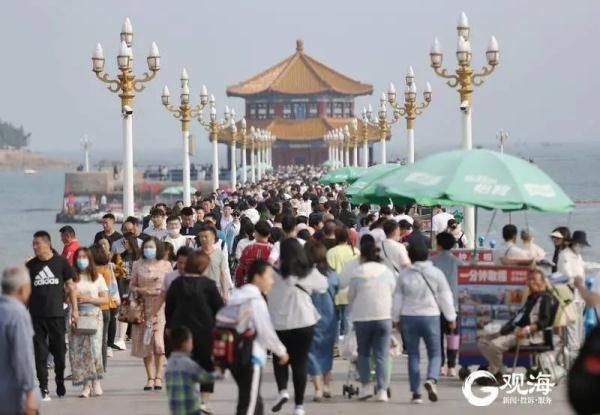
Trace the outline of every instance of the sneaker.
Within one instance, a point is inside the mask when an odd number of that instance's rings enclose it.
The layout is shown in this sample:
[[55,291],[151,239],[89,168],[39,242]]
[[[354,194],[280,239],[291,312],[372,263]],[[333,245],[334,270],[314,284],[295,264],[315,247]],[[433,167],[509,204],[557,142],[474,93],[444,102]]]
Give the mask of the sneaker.
[[363,384],[361,387],[358,398],[358,400],[363,401],[370,399],[373,395],[373,389],[372,385],[368,384]]
[[201,414],[208,415],[212,415],[213,413],[212,409],[205,403],[202,403],[200,406],[200,410]]
[[93,396],[94,396],[98,397],[103,395],[103,391],[101,387],[100,382],[96,380],[97,381],[93,381],[92,384]]
[[305,415],[305,411],[303,407],[304,406],[296,406],[296,407],[293,414],[296,415]]
[[416,393],[413,393],[411,401],[412,404],[422,404],[423,402],[421,395]]
[[401,353],[402,356],[407,357],[408,355],[408,351],[405,349],[403,349]]
[[447,375],[449,377],[456,377],[458,376],[457,371],[458,370],[454,367],[452,368],[448,368]]
[[45,402],[51,401],[51,398],[48,390],[46,389],[42,389],[41,392],[41,400]]
[[113,353],[112,348],[108,347],[106,352],[107,354],[107,358],[111,358],[113,357]]
[[290,397],[288,392],[284,390],[279,393],[279,395],[278,399],[276,403],[272,408],[272,412],[279,412],[282,408],[284,404],[288,402]]
[[438,399],[436,384],[434,380],[430,379],[425,382],[424,387],[428,394],[428,397],[431,402],[435,402],[439,400]]
[[379,402],[388,402],[389,398],[388,397],[388,393],[386,389],[380,389],[377,393],[377,395],[376,400]]
[[313,399],[313,402],[321,402],[323,399],[323,390],[321,389],[317,390],[316,389],[314,395]]
[[125,351],[126,349],[126,345],[124,340],[118,340],[117,342],[116,340],[112,346],[113,349],[121,351]]
[[332,397],[331,391],[329,385],[324,385],[323,388],[323,397],[327,399],[331,399]]
[[64,381],[62,382],[57,380],[56,382],[57,386],[56,392],[58,397],[61,398],[65,396],[66,394],[66,390],[65,386]]
[[440,369],[440,376],[447,376],[448,374],[449,369],[445,366],[442,366]]

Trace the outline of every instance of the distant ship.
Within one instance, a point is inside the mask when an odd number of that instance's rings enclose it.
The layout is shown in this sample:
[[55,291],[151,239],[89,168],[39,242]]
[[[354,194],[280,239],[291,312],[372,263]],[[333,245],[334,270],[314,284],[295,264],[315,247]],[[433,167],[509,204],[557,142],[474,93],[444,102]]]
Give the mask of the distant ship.
[[27,175],[36,175],[38,173],[37,170],[31,169],[24,169],[24,174]]

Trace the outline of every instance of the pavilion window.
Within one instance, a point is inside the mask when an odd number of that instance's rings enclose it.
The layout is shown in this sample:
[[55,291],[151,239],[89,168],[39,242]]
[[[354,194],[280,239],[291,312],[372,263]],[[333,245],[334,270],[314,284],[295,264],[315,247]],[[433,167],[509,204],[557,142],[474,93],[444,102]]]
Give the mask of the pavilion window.
[[333,103],[326,103],[326,109],[327,117],[333,117]]
[[275,104],[269,104],[268,109],[268,118],[274,118],[275,116]]
[[308,110],[309,117],[317,117],[318,115],[318,107],[317,103],[310,103],[309,106],[309,112]]
[[267,105],[263,103],[259,103],[261,104],[257,104],[257,113],[258,119],[266,119],[267,117]]
[[256,117],[256,108],[254,104],[251,104],[247,107],[249,107],[249,118],[255,119]]
[[283,109],[283,118],[288,119],[290,119],[292,115],[291,105],[289,104],[284,104]]
[[334,110],[333,117],[335,118],[339,118],[343,117],[343,103],[334,103]]
[[306,104],[302,103],[295,103],[294,106],[294,118],[297,119],[305,119],[306,117]]
[[353,116],[352,111],[351,103],[349,102],[348,102],[344,104],[344,117],[348,117],[348,118]]

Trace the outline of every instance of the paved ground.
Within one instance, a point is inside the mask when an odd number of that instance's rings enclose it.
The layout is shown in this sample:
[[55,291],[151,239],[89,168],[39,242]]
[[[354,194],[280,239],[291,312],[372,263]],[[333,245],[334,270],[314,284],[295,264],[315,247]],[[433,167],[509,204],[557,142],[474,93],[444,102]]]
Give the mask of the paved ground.
[[[140,360],[131,358],[128,352],[115,352],[115,357],[109,360],[109,370],[103,383],[104,396],[95,398],[83,399],[77,397],[79,390],[68,386],[67,397],[59,400],[53,396],[55,391],[51,388],[53,401],[43,403],[41,414],[46,415],[68,415],[72,414],[101,415],[138,414],[151,415],[168,414],[165,392],[144,392],[145,374]],[[439,387],[440,402],[434,403],[426,402],[421,405],[413,405],[409,403],[408,378],[405,358],[399,358],[395,361],[392,383],[392,398],[389,403],[359,402],[341,397],[342,386],[345,380],[348,363],[342,360],[336,360],[334,371],[335,382],[334,387],[335,397],[328,403],[312,403],[312,385],[308,387],[306,410],[308,414],[349,415],[369,413],[374,415],[403,413],[410,410],[410,415],[429,414],[433,411],[440,411],[443,415],[481,413],[482,408],[473,407],[466,402],[461,390],[462,382],[457,379],[441,379]],[[499,414],[509,411],[519,413],[553,415],[562,415],[572,413],[565,398],[565,390],[563,384],[553,390],[550,396],[552,404],[510,405],[502,403],[502,393],[493,405],[482,410],[486,413]],[[217,415],[234,413],[237,390],[234,383],[228,379],[216,385],[216,393],[211,404]],[[268,409],[277,394],[271,367],[267,367],[262,389]],[[284,415],[292,414],[293,406],[289,404],[280,413]]]

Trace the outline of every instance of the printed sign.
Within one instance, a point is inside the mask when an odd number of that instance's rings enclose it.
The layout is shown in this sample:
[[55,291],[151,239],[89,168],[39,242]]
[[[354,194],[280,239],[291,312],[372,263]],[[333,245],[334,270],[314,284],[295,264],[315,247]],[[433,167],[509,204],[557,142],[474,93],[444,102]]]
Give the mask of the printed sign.
[[490,324],[498,330],[507,321],[520,309],[526,298],[528,292],[526,286],[528,267],[514,267],[477,265],[458,267],[458,297],[461,334],[461,358],[465,355],[480,356],[476,340],[487,331],[483,328]]

